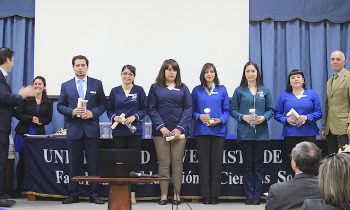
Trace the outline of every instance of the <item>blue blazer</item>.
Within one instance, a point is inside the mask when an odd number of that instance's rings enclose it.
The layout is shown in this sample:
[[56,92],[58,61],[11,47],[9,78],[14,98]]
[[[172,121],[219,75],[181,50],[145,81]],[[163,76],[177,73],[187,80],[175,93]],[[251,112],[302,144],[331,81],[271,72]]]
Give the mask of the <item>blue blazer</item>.
[[61,92],[58,101],[57,108],[58,112],[64,115],[67,125],[67,139],[79,139],[85,134],[87,138],[100,138],[99,123],[99,116],[105,112],[106,108],[106,100],[103,88],[101,81],[87,76],[87,88],[85,96],[85,100],[88,100],[87,109],[91,111],[93,115],[93,118],[86,120],[76,117],[72,116],[73,109],[77,107],[77,101],[79,97],[76,86],[75,78],[72,79],[66,82],[61,85]]
[[2,72],[0,70],[0,132],[4,132],[9,134],[11,130],[11,119],[14,113],[14,107],[18,105],[22,102],[22,97],[11,93],[11,89],[10,87],[7,83],[5,78]]
[[[299,99],[291,92],[282,92],[279,97],[275,110],[274,115],[275,113],[275,119],[279,122],[283,124],[283,131],[282,136],[315,136],[319,135],[319,130],[317,126],[316,121],[322,119],[322,113],[320,101],[317,94],[314,90],[309,89],[305,89],[303,96]],[[304,124],[299,127],[293,126],[288,123],[286,115],[292,107],[300,115],[307,115],[307,120]]]
[[[194,88],[192,92],[193,112],[192,114],[195,121],[194,124],[194,130],[193,134],[195,137],[209,135],[213,136],[226,137],[227,130],[226,125],[230,115],[229,110],[229,100],[226,88],[223,86],[216,86],[210,95],[206,91],[202,85],[199,85]],[[199,118],[201,114],[204,114],[204,108],[211,108],[210,117],[213,118],[218,118],[222,121],[220,124],[213,126],[208,126],[202,122]]]

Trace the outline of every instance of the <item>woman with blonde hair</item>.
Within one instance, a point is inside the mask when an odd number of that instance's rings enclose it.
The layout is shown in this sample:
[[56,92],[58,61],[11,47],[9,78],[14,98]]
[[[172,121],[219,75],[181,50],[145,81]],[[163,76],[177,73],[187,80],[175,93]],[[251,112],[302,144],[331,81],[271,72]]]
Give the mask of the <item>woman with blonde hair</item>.
[[320,210],[318,209],[326,210],[350,210],[350,152],[342,152],[334,155],[331,155],[324,160],[319,169],[319,185],[321,190],[324,194],[324,199],[309,199],[305,200],[301,210]]

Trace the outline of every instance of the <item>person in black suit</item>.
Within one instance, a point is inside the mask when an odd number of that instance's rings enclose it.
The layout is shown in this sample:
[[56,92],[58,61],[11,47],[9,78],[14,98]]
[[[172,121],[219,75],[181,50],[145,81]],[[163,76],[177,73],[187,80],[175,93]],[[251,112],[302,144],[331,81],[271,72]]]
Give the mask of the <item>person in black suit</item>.
[[[90,176],[97,176],[97,152],[98,152],[100,132],[99,127],[99,116],[105,112],[106,108],[106,99],[101,81],[87,76],[89,61],[85,56],[79,55],[73,57],[72,61],[73,69],[75,73],[75,78],[63,83],[61,87],[61,92],[58,101],[57,108],[58,112],[64,115],[67,123],[67,144],[69,156],[69,173],[70,181],[68,185],[69,197],[61,202],[64,204],[77,203],[79,200],[78,183],[71,180],[74,176],[79,175],[83,159],[83,149],[85,152],[89,177]],[[99,199],[97,189],[97,184],[90,184],[90,190],[89,192],[90,202],[98,204],[102,204],[105,202]],[[88,100],[86,109],[77,107],[78,98]]]
[[17,186],[15,191],[15,195],[19,196],[21,191],[26,189],[26,187],[23,179],[24,177],[24,144],[25,142],[23,134],[27,134],[38,135],[42,135],[46,134],[44,126],[48,124],[52,121],[52,102],[48,97],[46,91],[46,82],[45,78],[41,76],[37,76],[33,81],[33,86],[35,93],[35,97],[29,97],[24,100],[22,104],[15,109],[15,116],[19,121],[15,129],[16,134],[14,140],[15,147],[15,151],[19,153],[19,159],[16,170]]
[[297,144],[292,150],[291,157],[292,155],[291,166],[295,173],[295,177],[292,179],[285,182],[278,183],[271,185],[266,203],[265,210],[280,210],[299,209],[302,205],[304,200],[308,198],[318,198],[322,199],[323,195],[318,186],[318,180],[316,177],[321,158],[321,152],[319,148],[313,143],[307,142],[306,141]]
[[319,186],[321,190],[324,194],[325,199],[309,199],[305,200],[301,210],[349,210],[350,208],[350,146],[346,146],[348,147],[348,151],[328,156],[322,163],[319,170]]
[[7,164],[9,145],[9,137],[11,130],[11,119],[13,115],[14,107],[18,106],[22,102],[23,98],[34,95],[34,91],[30,86],[23,88],[19,90],[19,94],[12,94],[10,85],[8,81],[8,75],[12,70],[14,63],[14,51],[8,48],[0,48],[0,207],[9,207],[17,203],[13,200],[7,199],[8,195],[6,195],[4,191],[5,186],[6,162]]

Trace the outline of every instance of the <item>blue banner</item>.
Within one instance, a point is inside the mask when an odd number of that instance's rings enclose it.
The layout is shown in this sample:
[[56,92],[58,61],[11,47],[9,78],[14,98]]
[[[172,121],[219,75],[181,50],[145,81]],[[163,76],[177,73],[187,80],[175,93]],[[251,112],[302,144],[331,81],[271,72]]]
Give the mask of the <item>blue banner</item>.
[[[69,159],[65,138],[50,138],[36,139],[30,138],[26,140],[25,150],[26,170],[26,181],[30,194],[46,197],[62,197],[68,195],[68,185],[69,181],[68,168]],[[241,152],[238,148],[235,141],[226,141],[223,157],[222,186],[222,192],[221,199],[228,199],[243,198],[243,161]],[[283,141],[267,141],[264,157],[265,171],[265,175],[263,179],[263,192],[267,192],[271,184],[278,182],[282,182],[292,178],[290,167],[290,160],[283,153]],[[183,183],[181,192],[182,198],[199,198],[200,194],[199,188],[198,155],[194,139],[189,139],[187,143],[184,155],[184,162]],[[153,142],[152,140],[143,140],[141,147],[141,172],[148,174],[157,174],[157,158]],[[152,199],[159,198],[160,194],[159,186],[156,182],[151,184],[139,184],[137,192],[137,197],[145,199]],[[104,197],[108,197],[108,184],[100,184],[100,196]],[[112,140],[100,140],[100,148],[110,148],[109,144]],[[87,196],[87,183],[81,182],[81,195]],[[86,171],[86,165],[83,163],[81,174],[88,175]]]

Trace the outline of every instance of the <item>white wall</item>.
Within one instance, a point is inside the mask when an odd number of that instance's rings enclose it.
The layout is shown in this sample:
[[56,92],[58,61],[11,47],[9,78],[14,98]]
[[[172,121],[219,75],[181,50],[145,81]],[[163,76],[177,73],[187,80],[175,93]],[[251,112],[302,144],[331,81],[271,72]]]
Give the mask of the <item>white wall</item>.
[[144,87],[147,95],[150,86],[154,81],[163,61],[169,58],[173,58],[179,62],[183,82],[189,86],[190,90],[199,84],[199,74],[204,63],[211,62],[216,66],[221,83],[227,87],[230,98],[240,81],[243,66],[248,59],[248,52],[249,0],[178,0],[174,1],[166,0],[101,0],[97,1],[77,0],[62,0],[56,1],[36,0],[35,51],[35,67],[34,76],[41,75],[47,79],[48,95],[59,95],[61,83],[72,78],[74,74],[71,63],[72,57],[79,54],[85,55],[90,61],[88,75],[102,80],[106,95],[109,95],[111,88],[120,84],[120,72],[123,65],[130,64],[136,67],[136,74],[135,83]]

